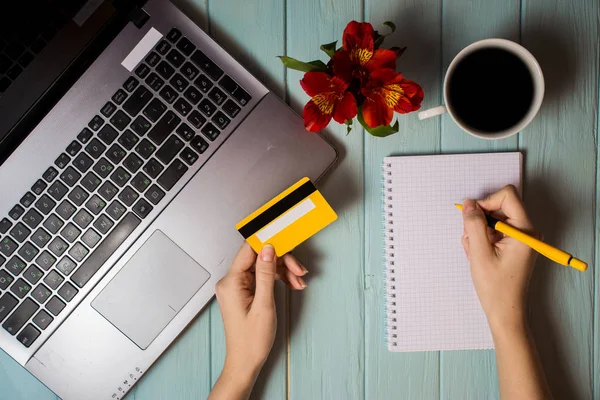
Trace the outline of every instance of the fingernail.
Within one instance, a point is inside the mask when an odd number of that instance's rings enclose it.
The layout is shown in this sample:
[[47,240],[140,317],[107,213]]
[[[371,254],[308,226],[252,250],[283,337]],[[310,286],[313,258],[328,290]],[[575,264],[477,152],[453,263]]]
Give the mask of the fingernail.
[[272,262],[274,260],[275,256],[275,251],[272,245],[268,244],[262,248],[261,253],[261,257],[262,261],[268,262]]
[[307,274],[309,272],[305,266],[301,265],[302,271],[303,269],[304,274]]
[[475,202],[472,200],[468,199],[463,202],[463,213],[466,214],[467,214],[475,210]]
[[299,281],[302,287],[302,289],[306,288],[307,286],[307,285],[303,279],[302,278],[298,278]]

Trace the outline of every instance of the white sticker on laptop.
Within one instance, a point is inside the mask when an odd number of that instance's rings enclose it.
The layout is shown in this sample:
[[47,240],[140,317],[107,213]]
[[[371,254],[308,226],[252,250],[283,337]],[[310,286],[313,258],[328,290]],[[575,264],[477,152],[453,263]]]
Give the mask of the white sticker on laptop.
[[150,51],[158,42],[164,35],[153,27],[152,27],[127,56],[121,63],[128,71],[132,72],[137,65]]

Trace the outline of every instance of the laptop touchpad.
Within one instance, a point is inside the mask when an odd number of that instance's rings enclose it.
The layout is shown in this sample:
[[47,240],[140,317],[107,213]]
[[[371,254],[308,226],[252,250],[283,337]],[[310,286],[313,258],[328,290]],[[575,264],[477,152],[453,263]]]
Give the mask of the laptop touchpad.
[[158,229],[140,248],[127,263],[92,302],[91,306],[142,349],[146,349],[150,344],[208,279],[210,274]]

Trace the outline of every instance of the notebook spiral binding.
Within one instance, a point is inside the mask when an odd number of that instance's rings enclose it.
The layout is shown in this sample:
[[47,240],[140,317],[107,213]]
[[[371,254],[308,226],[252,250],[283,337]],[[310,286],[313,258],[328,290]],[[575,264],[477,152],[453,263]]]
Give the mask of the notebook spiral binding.
[[385,251],[384,256],[386,271],[384,275],[385,295],[385,319],[386,341],[388,348],[397,346],[397,327],[395,315],[396,314],[395,287],[395,262],[394,241],[393,208],[392,179],[391,164],[384,162],[383,167],[382,179],[383,187],[383,211],[382,215],[384,230],[384,235]]

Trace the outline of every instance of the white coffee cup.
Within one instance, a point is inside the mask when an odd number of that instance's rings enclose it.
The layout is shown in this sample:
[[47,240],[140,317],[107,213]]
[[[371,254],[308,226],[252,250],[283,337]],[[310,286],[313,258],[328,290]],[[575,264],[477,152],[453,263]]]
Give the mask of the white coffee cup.
[[[533,119],[537,113],[541,105],[543,99],[545,88],[543,73],[537,61],[531,53],[522,46],[514,42],[508,40],[495,38],[493,39],[487,39],[476,42],[468,46],[458,53],[448,67],[444,81],[444,105],[419,112],[418,116],[420,120],[443,114],[448,112],[450,116],[459,127],[468,133],[476,137],[486,139],[502,139],[508,137],[517,133],[527,126]],[[509,52],[516,56],[525,64],[529,71],[533,82],[533,96],[530,108],[521,120],[510,128],[501,131],[493,132],[482,131],[468,125],[457,116],[448,100],[449,80],[457,66],[465,56],[484,48],[499,48]]]

